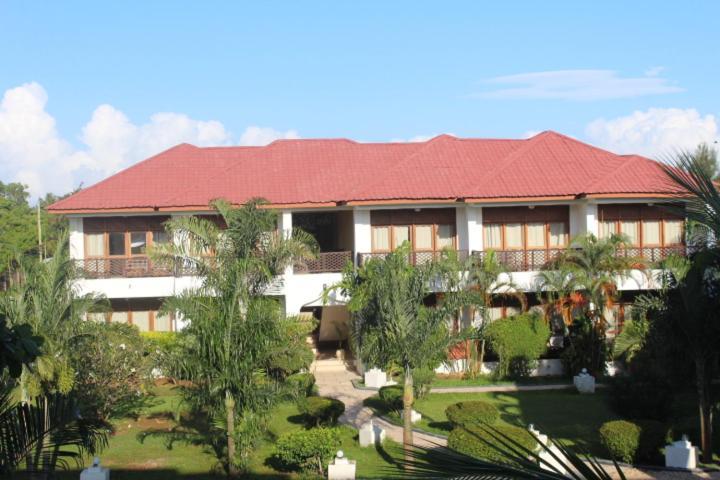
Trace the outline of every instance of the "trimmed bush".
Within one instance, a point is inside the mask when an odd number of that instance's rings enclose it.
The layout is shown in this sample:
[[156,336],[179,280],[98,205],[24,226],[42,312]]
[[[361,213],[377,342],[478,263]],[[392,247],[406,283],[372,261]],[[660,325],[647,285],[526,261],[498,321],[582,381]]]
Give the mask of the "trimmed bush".
[[385,404],[389,410],[402,410],[403,406],[403,387],[399,385],[392,385],[390,386],[385,386],[380,388],[378,393],[380,398]]
[[623,420],[604,422],[599,431],[601,442],[611,456],[616,459],[628,463],[634,463],[640,461],[655,461],[659,455],[660,449],[665,445],[668,435],[668,429],[658,422],[652,421],[644,421],[632,422]]
[[480,459],[498,463],[513,463],[497,448],[506,450],[496,438],[500,438],[509,443],[505,436],[528,450],[534,450],[537,446],[537,442],[527,430],[520,427],[508,425],[497,425],[490,428],[483,426],[477,426],[465,428],[461,427],[454,428],[448,437],[448,447],[458,452]]
[[494,321],[486,327],[485,337],[491,346],[491,350],[499,356],[498,367],[495,373],[497,377],[527,377],[535,366],[539,357],[546,351],[550,330],[548,326],[537,313],[525,313]]
[[326,397],[312,396],[305,399],[300,405],[300,410],[310,421],[310,423],[316,426],[325,425],[335,425],[338,419],[345,410],[345,406],[342,401],[332,398]]
[[286,381],[293,395],[297,397],[310,397],[313,393],[316,380],[312,373],[296,373],[287,377]]
[[454,427],[469,427],[483,425],[493,425],[499,417],[499,412],[495,406],[487,402],[481,401],[468,401],[461,402],[448,406],[445,412],[447,418]]
[[336,429],[322,427],[297,431],[282,435],[277,441],[274,455],[287,470],[297,469],[314,472],[323,475],[327,463],[333,458],[341,443],[340,437]]

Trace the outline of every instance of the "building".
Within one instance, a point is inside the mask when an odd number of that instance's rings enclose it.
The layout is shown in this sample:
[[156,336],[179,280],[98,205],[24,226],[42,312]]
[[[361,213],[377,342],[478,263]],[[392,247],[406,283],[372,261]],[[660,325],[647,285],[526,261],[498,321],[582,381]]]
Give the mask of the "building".
[[[78,288],[105,294],[112,303],[111,321],[131,322],[143,330],[165,331],[179,328],[174,318],[157,315],[162,299],[191,286],[198,280],[184,271],[156,268],[146,254],[147,245],[169,241],[162,222],[176,215],[210,215],[209,202],[220,197],[239,205],[253,197],[266,198],[280,213],[279,230],[300,226],[316,236],[322,251],[316,261],[290,268],[268,294],[281,298],[288,314],[312,310],[321,320],[320,341],[332,341],[344,338],[347,313],[339,298],[323,306],[322,289],[338,281],[343,265],[390,251],[405,240],[412,244],[413,261],[422,262],[446,247],[477,256],[492,248],[514,273],[513,280],[522,288],[532,292],[534,273],[567,245],[574,236],[588,232],[603,237],[618,231],[627,235],[634,247],[625,254],[641,255],[652,262],[685,250],[684,220],[661,207],[678,190],[669,184],[657,162],[637,155],[617,155],[553,132],[543,132],[527,140],[465,139],[442,135],[420,143],[360,143],[343,139],[313,140],[280,140],[263,147],[222,147],[200,148],[185,143],[158,154],[50,206],[52,212],[69,216],[71,256],[78,261],[84,276]],[[622,285],[624,300],[653,285],[640,274]],[[492,311],[496,318],[505,315],[517,306],[499,302]],[[616,329],[623,320],[623,302],[618,303],[613,319]]]

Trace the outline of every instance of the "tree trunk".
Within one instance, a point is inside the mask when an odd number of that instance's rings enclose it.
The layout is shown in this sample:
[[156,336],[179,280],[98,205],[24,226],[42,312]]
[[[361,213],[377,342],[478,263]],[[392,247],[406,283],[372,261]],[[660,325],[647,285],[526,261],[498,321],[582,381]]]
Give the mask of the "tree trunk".
[[712,463],[712,403],[710,397],[710,381],[708,375],[705,359],[699,358],[695,360],[696,368],[696,378],[700,423],[700,447],[702,452],[701,461],[704,463]]
[[236,449],[234,439],[234,433],[235,427],[234,423],[235,419],[235,401],[229,390],[226,390],[225,395],[225,402],[227,421],[227,445],[228,467],[228,474],[232,477],[236,476],[238,472],[235,462]]
[[411,450],[413,446],[412,413],[413,402],[414,398],[412,370],[406,366],[405,371],[405,375],[403,397],[403,446],[405,454],[405,459],[408,461],[412,460]]

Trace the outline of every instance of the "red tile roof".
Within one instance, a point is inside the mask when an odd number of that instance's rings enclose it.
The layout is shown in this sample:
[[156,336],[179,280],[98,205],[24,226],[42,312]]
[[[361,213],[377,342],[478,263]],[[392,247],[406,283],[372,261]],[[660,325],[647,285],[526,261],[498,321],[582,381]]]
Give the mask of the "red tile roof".
[[585,196],[638,196],[657,197],[679,192],[667,182],[658,162],[643,157],[617,155],[553,132],[544,132],[525,140],[466,139],[443,135],[419,143],[360,143],[343,139],[313,140],[278,140],[265,147],[220,147],[200,148],[187,144],[181,144],[122,171],[51,206],[49,210],[57,212],[90,212],[206,209],[212,199],[223,198],[239,205],[252,197],[262,197],[275,205],[321,206],[348,203],[380,203],[410,201],[494,201],[537,198],[575,198]]

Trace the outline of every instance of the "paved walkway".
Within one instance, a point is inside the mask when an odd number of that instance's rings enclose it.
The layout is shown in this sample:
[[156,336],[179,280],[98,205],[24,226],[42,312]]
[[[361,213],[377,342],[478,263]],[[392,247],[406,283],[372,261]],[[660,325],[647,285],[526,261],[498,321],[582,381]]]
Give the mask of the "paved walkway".
[[[373,415],[373,411],[362,404],[365,399],[376,394],[375,390],[360,390],[353,387],[352,380],[360,379],[359,375],[349,370],[328,370],[318,369],[314,371],[317,387],[320,395],[340,399],[346,406],[345,412],[340,418],[341,422],[358,429],[372,418],[375,424],[386,430],[386,435],[398,443],[402,443],[402,428]],[[634,468],[624,468],[624,474],[628,480],[662,479],[667,480],[687,480],[695,478],[715,479],[720,480],[720,472],[707,473],[703,472],[694,473],[675,471],[657,471],[649,470],[645,471]],[[544,389],[566,387],[566,385],[546,386],[516,386],[460,387],[443,389],[442,392],[477,392],[500,391],[539,390]],[[446,440],[441,438],[414,431],[414,440],[416,445],[423,447],[431,447],[441,445],[446,445]],[[614,467],[607,467],[610,474],[615,477]]]
[[[402,428],[374,415],[371,409],[362,405],[365,399],[375,395],[377,391],[356,389],[351,382],[362,378],[354,372],[347,370],[318,370],[314,372],[318,389],[320,395],[340,399],[346,406],[345,412],[340,418],[341,422],[358,429],[372,418],[374,423],[384,429],[387,436],[398,443],[402,443]],[[421,433],[414,432],[414,441],[417,446],[426,447],[431,447],[439,445],[446,445],[446,439]]]

